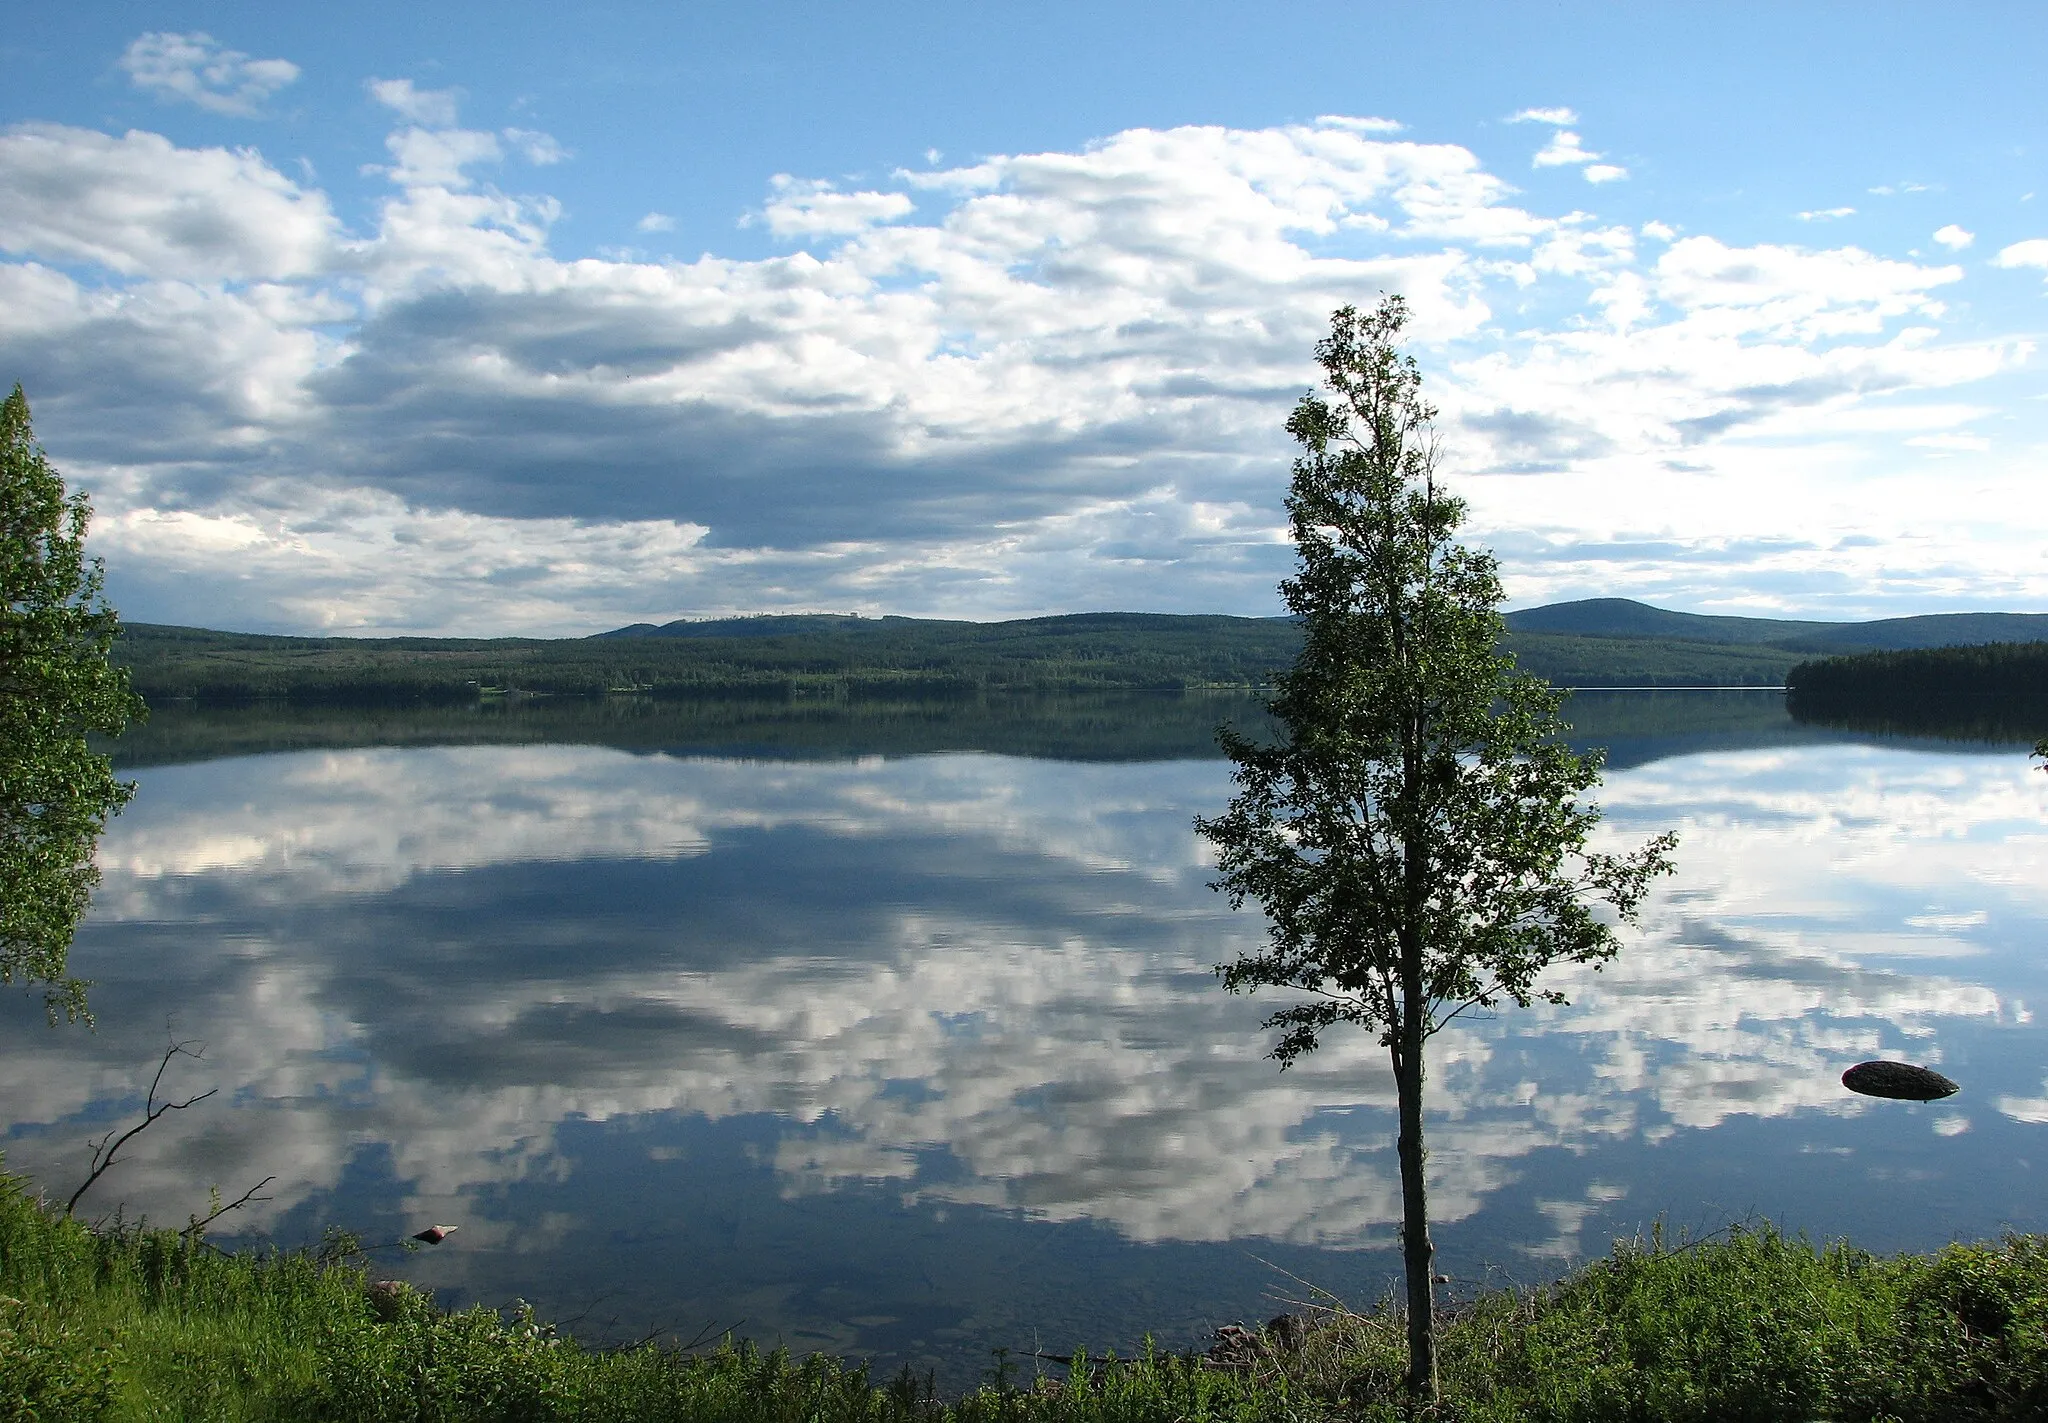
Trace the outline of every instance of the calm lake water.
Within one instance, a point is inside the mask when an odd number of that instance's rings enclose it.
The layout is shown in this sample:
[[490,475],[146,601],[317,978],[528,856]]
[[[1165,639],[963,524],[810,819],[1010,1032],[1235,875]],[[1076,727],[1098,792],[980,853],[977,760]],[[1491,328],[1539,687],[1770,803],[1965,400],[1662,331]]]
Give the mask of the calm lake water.
[[[85,1207],[176,1221],[271,1174],[270,1200],[229,1219],[253,1237],[303,1244],[336,1223],[383,1242],[436,1222],[461,1225],[449,1243],[380,1266],[457,1302],[527,1299],[594,1339],[725,1330],[974,1377],[995,1349],[1131,1348],[1147,1330],[1177,1346],[1315,1286],[1363,1303],[1396,1274],[1392,1088],[1380,1048],[1344,1033],[1284,1075],[1264,1055],[1260,1002],[1222,994],[1210,970],[1259,938],[1262,922],[1223,903],[1190,820],[1228,800],[1228,765],[1207,750],[1209,727],[1245,704],[1195,697],[873,711],[544,707],[372,717],[165,713],[120,752],[141,789],[102,843],[103,885],[72,960],[96,985],[97,1031],[43,1028],[35,1003],[9,997],[0,1031],[5,1162],[61,1196],[84,1177],[90,1140],[135,1114],[168,1034],[205,1043],[205,1058],[173,1067],[170,1092],[221,1091],[142,1136]],[[1557,977],[1574,1002],[1455,1025],[1434,1043],[1431,1165],[1443,1269],[1465,1282],[1540,1279],[1654,1221],[1699,1231],[1757,1212],[1791,1228],[1889,1251],[2048,1225],[2048,1047],[2034,1015],[2048,993],[2048,782],[2019,747],[1892,741],[1794,727],[1770,693],[1581,695],[1581,735],[1611,748],[1605,835],[1617,845],[1676,828],[1680,860],[1615,965]],[[1964,1088],[1940,1104],[1876,1103],[1840,1088],[1843,1067],[1879,1055],[1938,1065]]]

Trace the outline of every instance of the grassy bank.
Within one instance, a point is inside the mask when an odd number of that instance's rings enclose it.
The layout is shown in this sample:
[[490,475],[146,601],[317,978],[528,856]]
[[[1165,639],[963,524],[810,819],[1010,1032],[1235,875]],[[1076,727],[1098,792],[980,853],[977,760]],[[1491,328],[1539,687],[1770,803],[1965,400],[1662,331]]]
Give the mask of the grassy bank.
[[[940,1401],[908,1376],[880,1382],[858,1367],[729,1345],[693,1356],[656,1348],[589,1351],[525,1314],[438,1311],[413,1291],[373,1289],[364,1270],[297,1254],[233,1258],[168,1230],[92,1228],[56,1217],[14,1179],[0,1177],[0,1419],[695,1420],[741,1423],[978,1423],[982,1421],[1399,1418],[1400,1322],[1391,1312],[1308,1311],[1291,1326],[1219,1342],[1220,1360],[1171,1356],[996,1371],[974,1394]],[[1546,1288],[1489,1293],[1452,1311],[1441,1345],[1447,1396],[1431,1417],[1476,1420],[1992,1419],[2048,1416],[2048,1242],[2034,1236],[1884,1260],[1842,1245],[1819,1250],[1762,1226],[1677,1248],[1636,1240]]]

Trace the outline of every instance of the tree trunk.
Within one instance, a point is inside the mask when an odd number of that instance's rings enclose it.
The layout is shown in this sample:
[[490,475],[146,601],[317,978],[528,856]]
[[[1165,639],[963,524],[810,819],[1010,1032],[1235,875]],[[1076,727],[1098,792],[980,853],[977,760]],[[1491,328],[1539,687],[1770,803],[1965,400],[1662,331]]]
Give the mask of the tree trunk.
[[1406,1283],[1409,1360],[1406,1388],[1411,1400],[1433,1402],[1437,1396],[1433,1295],[1434,1246],[1429,1232],[1423,1123],[1424,1045],[1419,1003],[1409,1003],[1400,1030],[1400,1049],[1395,1066],[1399,1115],[1398,1153],[1403,1197],[1402,1242]]

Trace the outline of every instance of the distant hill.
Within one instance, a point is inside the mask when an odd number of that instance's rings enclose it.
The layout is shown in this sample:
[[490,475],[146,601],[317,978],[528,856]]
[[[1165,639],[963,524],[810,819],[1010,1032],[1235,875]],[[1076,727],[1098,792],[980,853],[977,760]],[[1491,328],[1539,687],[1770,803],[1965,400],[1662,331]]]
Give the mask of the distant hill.
[[1688,614],[1661,609],[1629,599],[1605,598],[1565,602],[1506,614],[1510,632],[1605,638],[1656,639],[1680,642],[1777,646],[1796,651],[1900,650],[2006,642],[2048,642],[2048,614],[1980,613],[1935,614],[1861,622],[1827,622]]
[[996,622],[825,614],[759,615],[703,620],[680,620],[661,625],[638,623],[592,636],[599,639],[642,637],[706,639],[834,636],[880,640],[927,637],[981,643],[1134,635],[1181,637],[1190,633],[1261,636],[1292,625],[1288,618],[1254,618],[1205,614],[1101,613],[1055,615]]
[[[500,694],[707,696],[949,699],[1020,690],[1059,691],[1264,685],[1294,657],[1299,635],[1291,619],[1194,615],[1091,613],[991,622],[817,614],[638,624],[579,639],[489,639],[282,637],[143,624],[130,624],[115,652],[145,697],[229,701],[275,700],[330,704],[457,703]],[[1779,686],[1795,663],[1817,656],[2008,641],[2048,642],[2048,614],[1972,613],[1845,623],[1706,616],[1674,612],[1625,599],[1594,599],[1510,613],[1505,644],[1524,668],[1563,686]]]
[[1699,615],[1664,610],[1629,599],[1609,598],[1562,603],[1506,614],[1507,644],[1524,667],[1560,685],[1779,685],[1797,664],[1818,657],[1998,643],[2048,643],[2048,615],[2000,613],[1941,614],[1847,623]]
[[1896,651],[2000,643],[2031,643],[2048,641],[2048,615],[2000,613],[1993,612],[1927,615],[1839,625],[1826,634],[1786,642],[1781,645],[1813,651],[1844,649]]
[[1666,610],[1625,598],[1600,598],[1565,602],[1509,613],[1504,617],[1511,631],[1538,634],[1609,638],[1645,638],[1695,643],[1770,644],[1801,637],[1825,635],[1846,625],[1837,623],[1690,614]]

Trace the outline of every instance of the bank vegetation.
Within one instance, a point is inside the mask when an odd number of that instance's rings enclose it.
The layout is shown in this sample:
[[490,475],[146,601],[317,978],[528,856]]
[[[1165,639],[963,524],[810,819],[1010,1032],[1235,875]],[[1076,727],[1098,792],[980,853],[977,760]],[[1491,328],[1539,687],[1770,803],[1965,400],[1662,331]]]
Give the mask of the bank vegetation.
[[[832,1357],[799,1358],[730,1339],[704,1349],[587,1347],[521,1308],[443,1310],[425,1293],[377,1281],[343,1238],[324,1251],[222,1254],[195,1232],[64,1219],[17,1178],[0,1177],[0,1420],[361,1420],[365,1423],[602,1420],[612,1423],[1064,1423],[1403,1418],[1404,1322],[1392,1304],[1355,1311],[1324,1299],[1261,1328],[1225,1329],[1206,1353],[1142,1347],[1132,1357],[996,1358],[979,1388],[947,1398],[909,1371],[888,1378]],[[1451,1306],[1441,1326],[1442,1399],[1428,1417],[1461,1420],[1666,1420],[1979,1420],[2048,1416],[2048,1239],[2026,1236],[1886,1259],[1840,1244],[1819,1248],[1758,1223],[1698,1241],[1630,1240],[1548,1286],[1488,1291]]]

